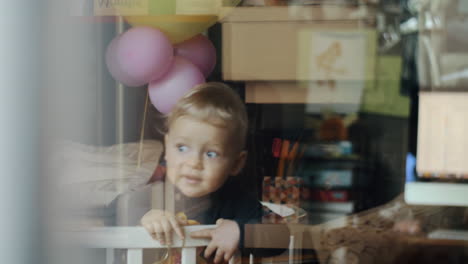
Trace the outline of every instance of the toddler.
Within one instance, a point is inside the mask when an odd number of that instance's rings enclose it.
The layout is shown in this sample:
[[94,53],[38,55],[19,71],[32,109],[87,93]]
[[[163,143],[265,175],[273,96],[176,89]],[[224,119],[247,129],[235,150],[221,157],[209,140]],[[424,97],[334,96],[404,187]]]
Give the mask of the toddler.
[[194,232],[189,235],[195,238],[212,238],[204,253],[205,258],[213,257],[215,263],[228,261],[242,244],[243,238],[243,228],[246,223],[260,223],[262,215],[262,206],[256,198],[244,192],[242,188],[236,182],[234,178],[241,170],[245,164],[247,153],[244,148],[247,131],[247,116],[244,103],[232,89],[221,83],[203,83],[194,88],[181,98],[168,115],[166,124],[167,132],[164,139],[165,143],[166,181],[175,187],[176,195],[176,212],[181,209],[187,217],[181,217],[173,212],[158,210],[151,210],[142,217],[141,224],[154,238],[163,244],[171,245],[173,231],[183,240],[185,235],[181,226],[187,224],[187,219],[192,219],[204,224],[216,224],[215,228]]

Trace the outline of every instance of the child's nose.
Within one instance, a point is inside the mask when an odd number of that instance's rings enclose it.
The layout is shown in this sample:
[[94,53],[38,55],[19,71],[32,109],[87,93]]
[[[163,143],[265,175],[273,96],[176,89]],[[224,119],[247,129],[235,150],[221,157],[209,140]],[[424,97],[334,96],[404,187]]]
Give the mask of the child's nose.
[[197,153],[196,155],[195,152],[192,156],[191,154],[187,161],[187,163],[191,168],[198,169],[203,169],[203,160],[202,155]]

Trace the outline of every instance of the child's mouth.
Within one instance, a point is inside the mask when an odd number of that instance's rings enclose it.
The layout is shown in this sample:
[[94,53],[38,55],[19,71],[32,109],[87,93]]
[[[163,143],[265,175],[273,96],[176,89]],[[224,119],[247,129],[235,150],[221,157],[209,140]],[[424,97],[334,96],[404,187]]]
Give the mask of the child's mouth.
[[201,182],[201,178],[193,176],[186,176],[188,175],[184,176],[185,181],[190,184],[197,184]]

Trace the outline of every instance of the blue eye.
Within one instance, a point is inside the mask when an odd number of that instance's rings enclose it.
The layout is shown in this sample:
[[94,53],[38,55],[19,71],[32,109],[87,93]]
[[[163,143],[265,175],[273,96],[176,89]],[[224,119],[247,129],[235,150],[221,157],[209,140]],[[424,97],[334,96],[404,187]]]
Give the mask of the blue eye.
[[177,146],[178,151],[181,152],[186,152],[188,149],[188,147],[183,145],[179,146]]
[[217,153],[213,151],[209,151],[205,154],[210,158],[213,158],[218,157],[218,153]]

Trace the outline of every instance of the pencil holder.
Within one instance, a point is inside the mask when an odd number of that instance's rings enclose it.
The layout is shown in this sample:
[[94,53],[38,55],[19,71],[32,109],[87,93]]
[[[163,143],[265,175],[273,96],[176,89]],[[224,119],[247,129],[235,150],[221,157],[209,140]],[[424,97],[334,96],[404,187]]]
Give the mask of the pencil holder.
[[302,179],[298,177],[287,177],[283,178],[279,177],[272,177],[266,176],[263,181],[262,196],[262,201],[285,206],[294,210],[294,213],[287,216],[283,216],[277,213],[270,213],[266,212],[262,223],[282,223],[289,222],[295,223],[299,222],[299,219],[305,216],[305,211],[299,208],[300,200],[300,192],[302,184]]
[[299,206],[300,202],[300,191],[302,184],[302,179],[298,177],[285,177],[287,178],[265,176],[263,181],[262,196],[262,201],[278,204],[287,204],[292,205]]

